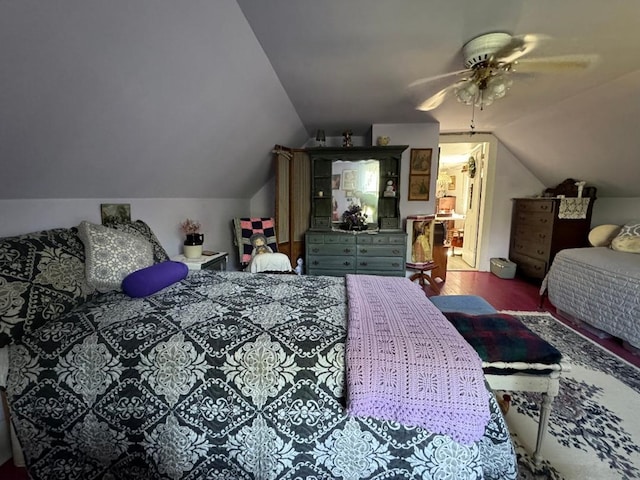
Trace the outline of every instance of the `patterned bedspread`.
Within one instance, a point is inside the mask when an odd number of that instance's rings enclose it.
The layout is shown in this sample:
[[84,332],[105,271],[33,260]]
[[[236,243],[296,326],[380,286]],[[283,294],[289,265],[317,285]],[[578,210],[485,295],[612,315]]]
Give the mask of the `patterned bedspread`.
[[491,396],[491,419],[481,440],[466,447],[448,437],[392,422],[350,416],[345,413],[344,382],[345,378],[346,296],[343,278],[194,271],[183,281],[150,297],[135,300],[118,293],[102,294],[76,310],[46,325],[10,348],[9,399],[15,425],[32,479],[235,479],[380,478],[513,479],[517,476],[514,452],[508,432],[495,400]]
[[556,255],[549,271],[542,284],[541,293],[547,288],[550,302],[558,309],[628,342],[636,348],[640,348],[640,255],[616,251],[605,246],[562,250]]

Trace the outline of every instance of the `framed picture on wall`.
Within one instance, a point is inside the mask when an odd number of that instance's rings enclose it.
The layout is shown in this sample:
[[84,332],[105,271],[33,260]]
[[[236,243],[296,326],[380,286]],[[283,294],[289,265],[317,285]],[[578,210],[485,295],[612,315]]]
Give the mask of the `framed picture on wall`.
[[131,222],[131,209],[130,204],[101,204],[101,218],[102,224],[109,223],[114,223]]
[[408,201],[425,201],[429,200],[429,189],[430,175],[409,175],[409,186]]
[[338,190],[340,189],[341,179],[341,175],[339,174],[336,174],[332,175],[332,190]]
[[416,149],[412,148],[410,152],[410,175],[430,175],[431,171],[432,155],[432,148],[424,149]]
[[451,175],[450,178],[450,180],[448,184],[448,190],[455,190],[456,188],[456,177],[455,175]]
[[344,170],[342,173],[342,183],[341,188],[344,190],[356,190],[357,174],[357,170]]

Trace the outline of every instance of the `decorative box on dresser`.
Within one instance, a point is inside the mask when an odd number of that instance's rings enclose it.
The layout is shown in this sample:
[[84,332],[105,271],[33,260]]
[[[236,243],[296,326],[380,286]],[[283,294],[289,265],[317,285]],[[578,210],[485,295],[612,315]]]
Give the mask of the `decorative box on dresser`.
[[[517,198],[513,200],[513,210],[509,256],[510,260],[517,264],[517,274],[533,279],[542,280],[546,274],[557,252],[563,249],[584,247],[588,246],[588,235],[591,223],[591,216],[596,188],[590,187],[587,196],[579,200],[575,197],[559,198],[555,197],[531,198]],[[577,202],[584,202],[584,207],[581,214],[561,213],[563,209],[563,202]],[[555,194],[563,183],[554,189],[548,189],[546,194]],[[583,218],[569,218],[576,215]],[[576,183],[571,179],[571,184]]]
[[307,257],[306,263],[308,275],[317,275],[343,276],[349,273],[395,276],[405,276],[406,235],[402,232],[392,233],[378,233],[370,234],[365,232],[355,233],[309,231],[306,235]]

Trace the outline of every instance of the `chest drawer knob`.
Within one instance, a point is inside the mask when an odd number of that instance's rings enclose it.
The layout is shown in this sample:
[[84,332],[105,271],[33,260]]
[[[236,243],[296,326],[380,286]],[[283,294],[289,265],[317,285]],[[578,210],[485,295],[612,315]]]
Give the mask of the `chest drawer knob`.
[[399,255],[401,253],[399,249],[395,249],[391,251],[393,252],[392,253],[396,255]]
[[351,262],[347,261],[346,261],[342,264],[345,266],[350,266],[351,264]]
[[312,248],[312,252],[314,253],[318,253],[320,250],[320,249],[316,247],[317,248]]
[[362,253],[367,253],[367,249],[363,248],[359,251]]
[[351,249],[349,248],[345,248],[344,251],[344,253],[348,254],[351,253]]
[[366,262],[360,262],[360,266],[366,266],[369,264]]
[[311,263],[315,266],[319,265],[319,262],[316,260],[315,260]]

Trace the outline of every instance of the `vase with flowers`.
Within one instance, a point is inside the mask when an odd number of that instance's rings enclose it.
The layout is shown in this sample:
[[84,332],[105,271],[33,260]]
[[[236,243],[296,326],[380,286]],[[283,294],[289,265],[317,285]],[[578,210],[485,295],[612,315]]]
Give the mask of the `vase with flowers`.
[[367,220],[367,216],[359,205],[351,205],[342,215],[342,221],[341,228],[345,230],[356,231],[360,231],[368,229]]
[[185,235],[184,248],[184,256],[187,258],[200,258],[202,255],[202,251],[204,240],[204,235],[200,233],[201,224],[194,220],[188,218],[180,224],[180,228]]

